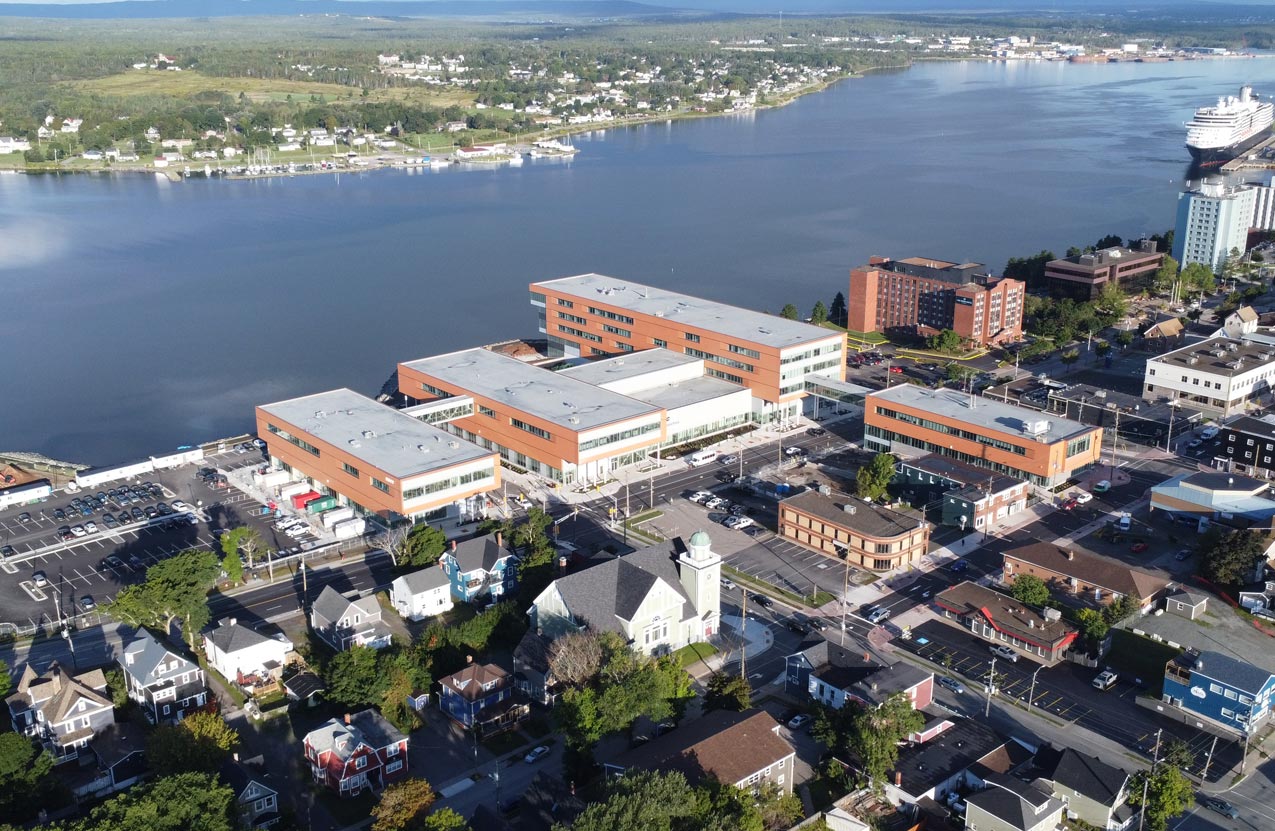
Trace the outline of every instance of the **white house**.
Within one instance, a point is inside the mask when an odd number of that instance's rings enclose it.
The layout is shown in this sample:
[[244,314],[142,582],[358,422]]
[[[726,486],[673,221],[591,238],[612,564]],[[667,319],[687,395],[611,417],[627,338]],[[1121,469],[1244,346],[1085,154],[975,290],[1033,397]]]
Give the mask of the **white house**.
[[269,637],[239,624],[234,618],[228,618],[204,637],[204,652],[210,666],[228,681],[243,686],[251,686],[269,679],[277,679],[282,671],[287,655],[293,648],[293,644],[281,635],[277,638]]
[[415,621],[451,610],[453,606],[450,577],[441,565],[424,569],[397,577],[391,584],[390,599],[397,612],[403,617]]

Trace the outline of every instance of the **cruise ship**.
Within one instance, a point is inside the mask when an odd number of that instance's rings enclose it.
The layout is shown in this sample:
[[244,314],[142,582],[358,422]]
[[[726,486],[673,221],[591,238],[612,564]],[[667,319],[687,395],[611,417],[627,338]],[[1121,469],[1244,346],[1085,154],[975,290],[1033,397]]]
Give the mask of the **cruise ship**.
[[1188,123],[1186,145],[1192,157],[1201,165],[1228,161],[1237,157],[1266,137],[1275,115],[1275,106],[1270,102],[1259,102],[1248,85],[1240,89],[1239,97],[1227,96],[1219,99],[1216,105],[1198,109],[1192,121]]

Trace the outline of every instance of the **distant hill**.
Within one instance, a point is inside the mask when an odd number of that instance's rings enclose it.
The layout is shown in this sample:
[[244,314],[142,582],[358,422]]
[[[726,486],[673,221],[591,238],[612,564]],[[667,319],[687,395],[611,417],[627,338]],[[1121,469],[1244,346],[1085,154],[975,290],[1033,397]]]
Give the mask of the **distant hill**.
[[576,18],[665,16],[678,13],[676,9],[622,0],[120,0],[116,2],[81,3],[18,3],[0,2],[0,16],[77,19],[114,19],[181,18],[334,14],[393,17],[434,16],[457,17],[491,17],[515,15],[542,17],[556,15]]

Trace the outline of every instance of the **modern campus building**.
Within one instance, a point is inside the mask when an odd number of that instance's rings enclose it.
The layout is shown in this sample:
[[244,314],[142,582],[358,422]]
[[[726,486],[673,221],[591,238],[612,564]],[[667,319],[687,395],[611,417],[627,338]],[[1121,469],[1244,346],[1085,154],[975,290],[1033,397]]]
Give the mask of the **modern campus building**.
[[1233,249],[1243,252],[1247,247],[1247,234],[1253,223],[1257,198],[1256,190],[1247,186],[1230,187],[1218,182],[1203,182],[1179,194],[1179,199],[1172,254],[1182,267],[1194,263],[1201,263],[1216,271],[1220,270]]
[[531,304],[538,309],[540,331],[548,337],[550,354],[571,357],[608,356],[659,347],[706,361],[706,375],[749,388],[753,397],[753,419],[757,421],[783,421],[798,416],[810,377],[845,381],[845,335],[813,325],[598,274],[586,274],[530,284]]
[[1244,413],[1250,402],[1261,404],[1272,401],[1272,382],[1275,378],[1275,346],[1246,340],[1213,338],[1189,345],[1168,353],[1148,358],[1145,367],[1143,399],[1149,402],[1175,401],[1210,415],[1227,417]]
[[399,391],[411,402],[427,402],[428,407],[410,407],[403,412],[422,418],[446,420],[446,429],[519,467],[564,485],[610,480],[613,469],[638,461],[665,440],[665,408],[480,347],[398,364]]
[[1094,300],[1109,283],[1124,287],[1139,279],[1149,279],[1159,270],[1164,254],[1157,252],[1155,242],[1149,239],[1140,241],[1137,249],[1116,246],[1093,252],[1049,261],[1046,265],[1045,276],[1051,295],[1061,298],[1083,300]]
[[949,389],[932,390],[909,384],[901,384],[867,395],[865,411],[865,448],[912,457],[918,451],[939,455],[1045,487],[1058,486],[1101,459],[1102,429],[1010,404]]
[[847,297],[848,329],[862,332],[883,332],[898,331],[929,336],[945,329],[952,329],[965,341],[982,345],[1013,342],[1021,339],[1025,284],[1019,280],[991,277],[980,263],[956,263],[917,257],[895,260],[873,256],[867,265],[851,270]]
[[361,512],[391,519],[397,516],[438,520],[454,515],[471,518],[481,516],[486,500],[482,495],[500,486],[499,458],[495,452],[462,440],[434,426],[345,388],[256,407],[257,435],[265,439],[272,464],[308,481],[317,492],[336,496],[339,502]]
[[779,506],[779,534],[827,556],[845,560],[851,565],[875,571],[884,571],[917,563],[927,552],[930,530],[929,523],[867,501],[845,497],[835,500],[816,491],[807,491],[782,501]]

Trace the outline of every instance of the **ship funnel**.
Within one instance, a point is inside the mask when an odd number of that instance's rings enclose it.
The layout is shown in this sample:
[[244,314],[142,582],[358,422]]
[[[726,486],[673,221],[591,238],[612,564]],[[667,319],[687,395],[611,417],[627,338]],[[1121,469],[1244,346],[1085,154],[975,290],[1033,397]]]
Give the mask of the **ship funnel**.
[[1240,100],[1242,103],[1246,103],[1250,101],[1252,97],[1252,87],[1246,85],[1240,88]]

